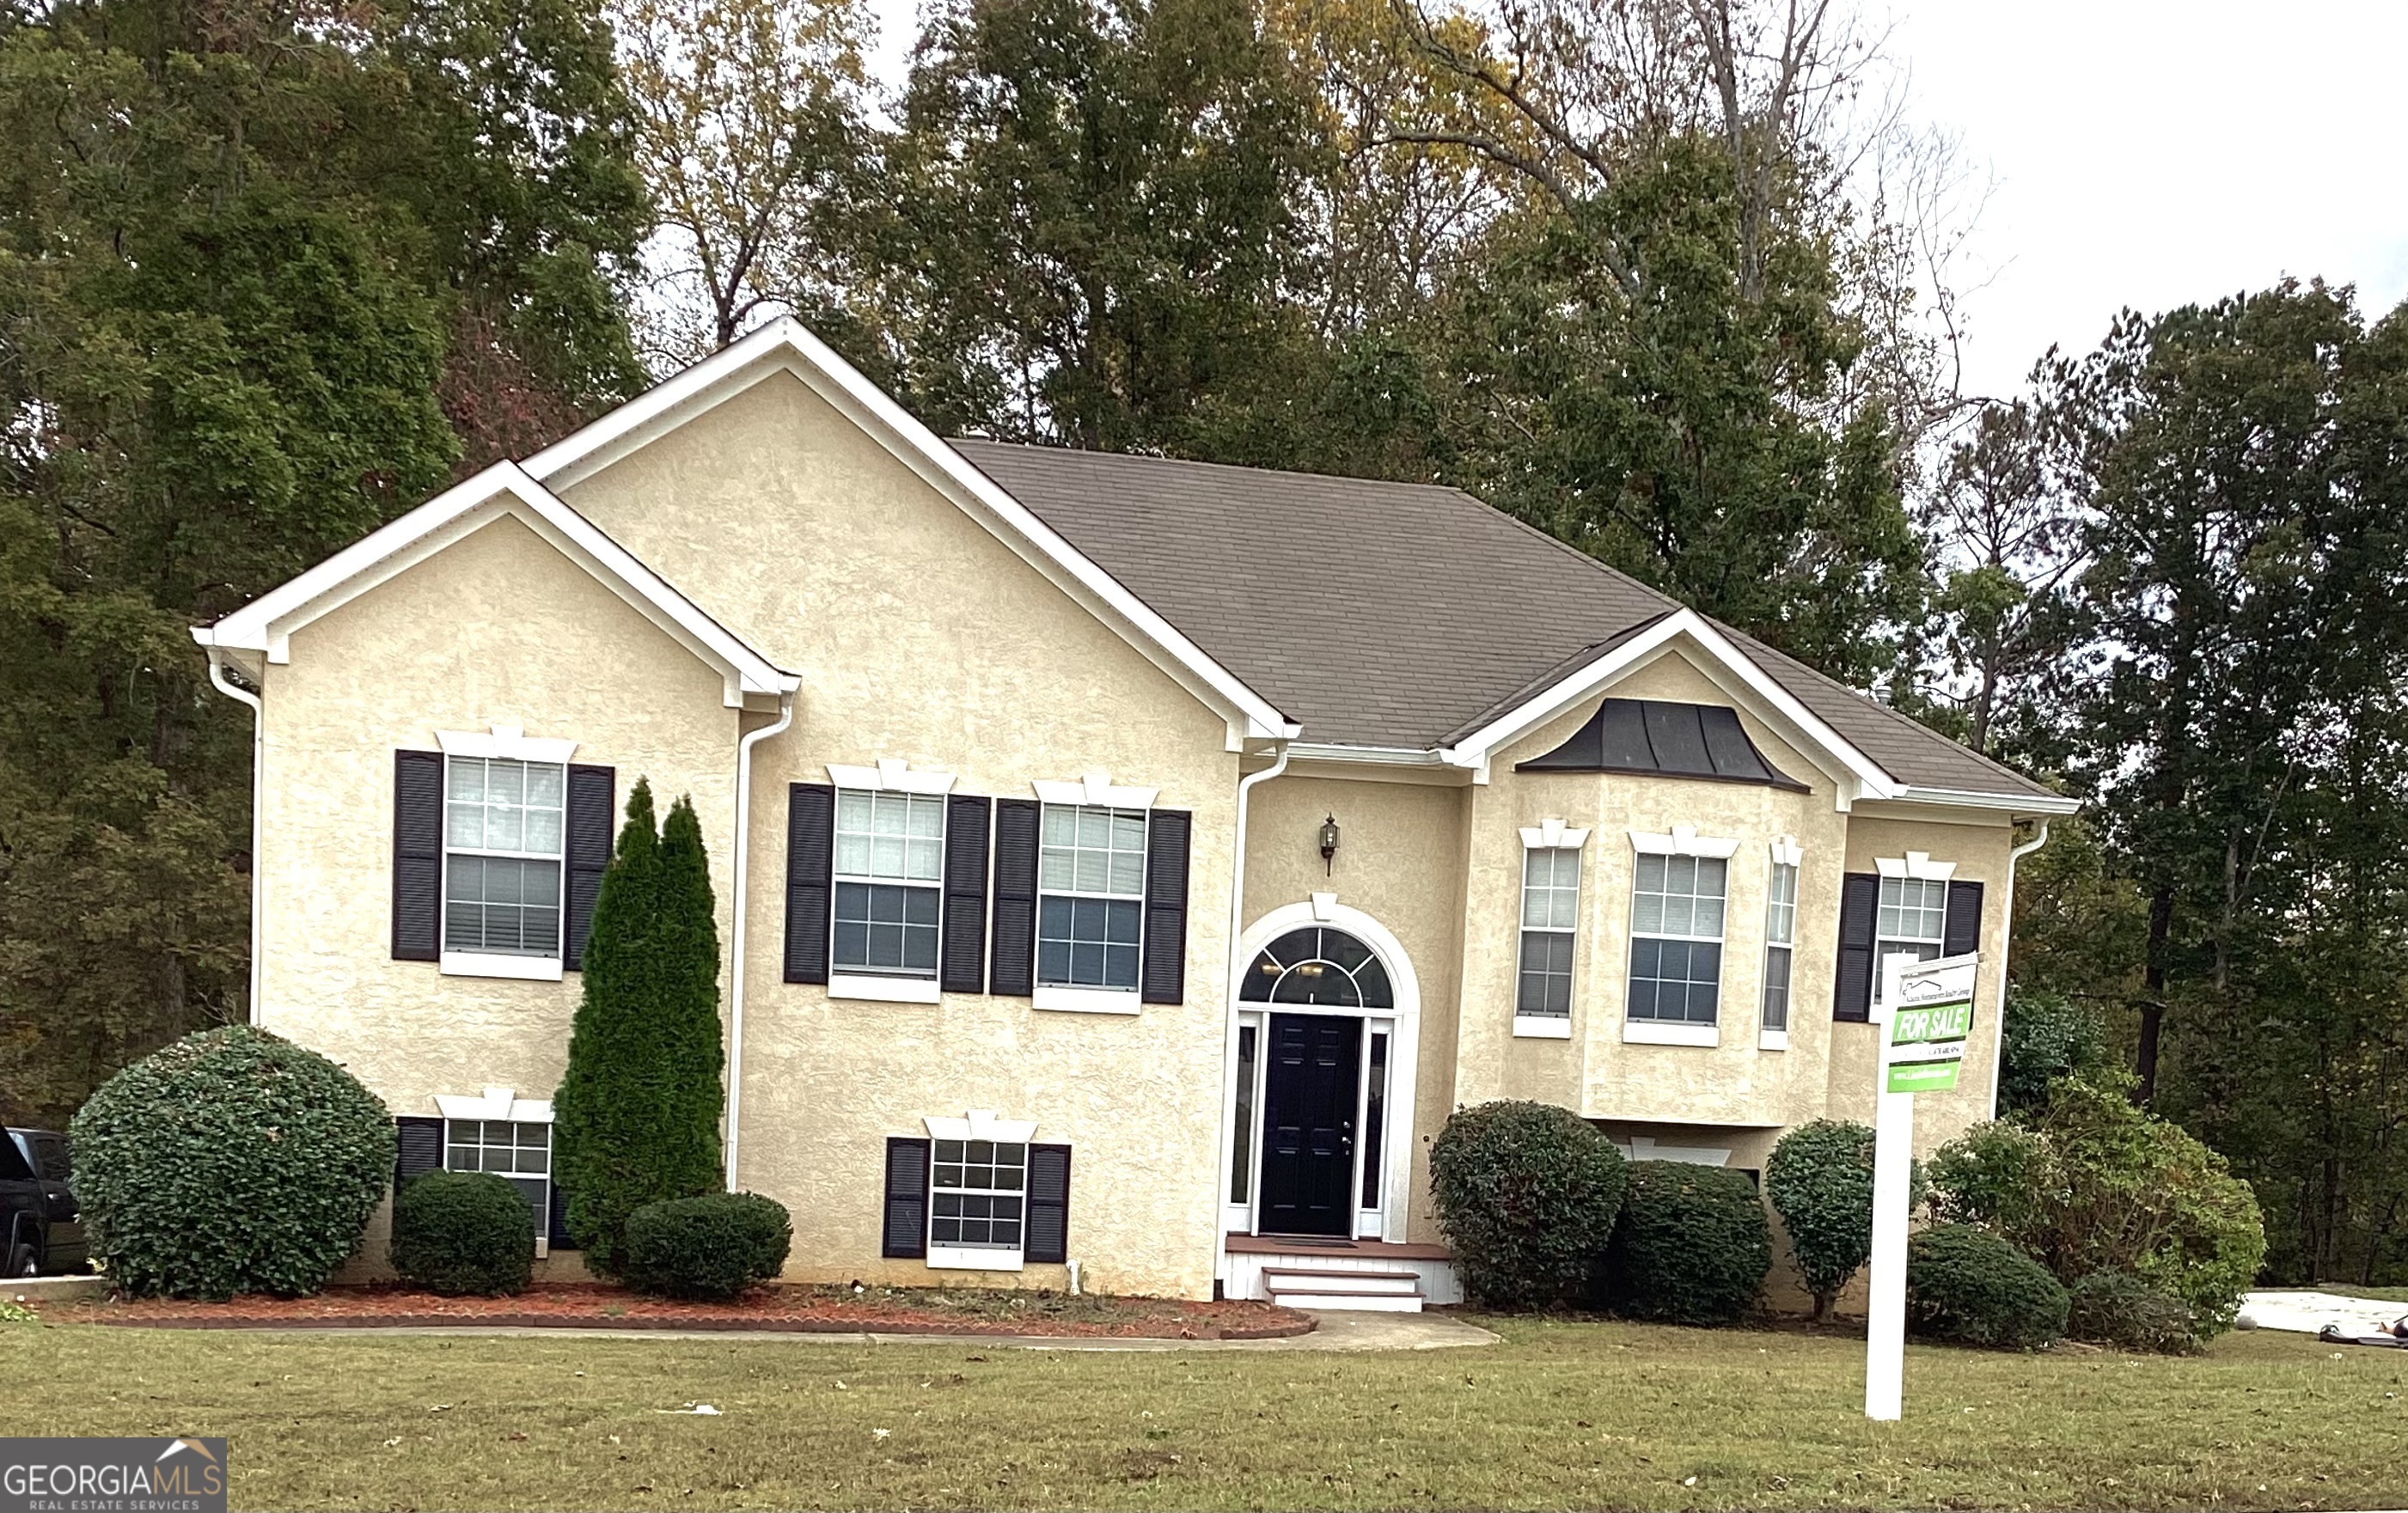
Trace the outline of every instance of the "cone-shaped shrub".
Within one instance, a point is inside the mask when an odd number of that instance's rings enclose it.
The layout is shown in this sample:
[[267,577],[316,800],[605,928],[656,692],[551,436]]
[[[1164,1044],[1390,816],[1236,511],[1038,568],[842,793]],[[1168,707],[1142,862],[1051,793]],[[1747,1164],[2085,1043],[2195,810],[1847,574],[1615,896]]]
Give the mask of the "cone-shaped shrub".
[[394,1133],[387,1107],[345,1070],[324,1057],[262,1030],[237,1025],[190,1035],[118,1073],[95,1092],[69,1126],[76,1155],[75,1185],[94,1261],[128,1293],[217,1299],[250,1291],[296,1296],[315,1292],[355,1249],[394,1171]]
[[723,1049],[718,999],[719,946],[705,847],[691,804],[681,798],[657,832],[650,786],[638,780],[613,855],[603,878],[582,964],[583,996],[574,1022],[566,1071],[555,1101],[555,1176],[567,1195],[567,1228],[593,1270],[615,1276],[622,1265],[625,1220],[643,1205],[716,1192],[720,1186]]

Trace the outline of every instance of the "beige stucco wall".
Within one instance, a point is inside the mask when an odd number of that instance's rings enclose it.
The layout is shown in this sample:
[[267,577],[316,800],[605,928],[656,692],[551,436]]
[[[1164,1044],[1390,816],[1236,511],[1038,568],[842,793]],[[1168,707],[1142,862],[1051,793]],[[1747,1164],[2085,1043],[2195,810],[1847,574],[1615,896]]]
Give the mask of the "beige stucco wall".
[[[1285,775],[1256,786],[1249,807],[1246,918],[1250,926],[1282,906],[1307,904],[1315,892],[1335,892],[1339,905],[1367,913],[1396,936],[1408,957],[1419,989],[1415,1089],[1411,1125],[1387,1136],[1408,1139],[1412,1154],[1406,1201],[1407,1238],[1431,1242],[1438,1236],[1428,1196],[1427,1148],[1455,1106],[1454,1091],[1458,937],[1463,908],[1463,821],[1469,790],[1457,786]],[[1326,872],[1317,846],[1323,818],[1336,817],[1342,832],[1340,849]]]
[[[437,732],[522,725],[529,735],[577,740],[573,761],[614,766],[621,804],[639,775],[649,777],[660,807],[688,793],[711,846],[713,880],[726,929],[737,713],[723,707],[723,679],[518,521],[505,516],[294,634],[290,663],[268,665],[265,692],[260,1022],[349,1066],[398,1114],[435,1114],[434,1096],[508,1085],[527,1098],[551,1098],[563,1070],[580,978],[548,982],[441,976],[436,963],[391,958],[394,751],[437,749]],[[372,1265],[383,1255],[381,1215],[364,1251]]]
[[[1093,1289],[1209,1296],[1218,1244],[1216,1188],[1232,817],[1238,758],[1226,749],[1226,721],[800,383],[781,374],[566,492],[568,501],[775,662],[803,677],[793,730],[756,749],[753,800],[761,836],[752,855],[741,1182],[785,1203],[795,1215],[794,1277],[925,1283],[938,1276],[923,1263],[879,1259],[884,1139],[924,1133],[922,1119],[982,1109],[1038,1121],[1037,1139],[1073,1146],[1069,1249]],[[833,1000],[825,990],[781,980],[783,831],[788,782],[827,782],[826,765],[884,759],[953,771],[962,793],[1032,797],[1032,781],[1106,771],[1116,783],[1158,788],[1158,806],[1193,811],[1185,1001],[1126,1017],[1038,1011],[1028,999],[949,993],[935,1006]],[[1061,1268],[1030,1268],[1023,1282],[1058,1285]]]

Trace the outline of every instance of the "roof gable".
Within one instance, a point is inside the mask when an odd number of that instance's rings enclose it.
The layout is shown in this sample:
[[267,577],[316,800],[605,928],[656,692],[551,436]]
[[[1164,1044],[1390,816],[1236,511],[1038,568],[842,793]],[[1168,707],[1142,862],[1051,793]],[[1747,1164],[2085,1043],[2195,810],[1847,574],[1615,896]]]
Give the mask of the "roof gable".
[[258,651],[272,664],[290,662],[290,638],[295,632],[506,515],[515,518],[699,658],[724,674],[725,705],[740,708],[747,693],[793,693],[800,680],[736,636],[515,464],[504,462],[485,469],[213,624],[194,629],[194,639],[204,646]]

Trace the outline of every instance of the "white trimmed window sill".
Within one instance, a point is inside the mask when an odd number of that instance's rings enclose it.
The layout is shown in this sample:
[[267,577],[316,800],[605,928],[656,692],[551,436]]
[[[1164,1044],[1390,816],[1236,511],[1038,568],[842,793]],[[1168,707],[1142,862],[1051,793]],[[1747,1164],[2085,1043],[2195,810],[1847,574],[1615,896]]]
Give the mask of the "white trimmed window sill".
[[565,978],[561,958],[482,952],[443,951],[438,959],[441,975],[511,979],[560,981]]
[[1622,1037],[1626,1043],[1713,1048],[1719,1044],[1719,1025],[1625,1020]]
[[1039,985],[1033,990],[1032,1002],[1033,1008],[1049,1011],[1134,1016],[1140,1013],[1143,1007],[1138,992],[1051,985]]
[[1515,1015],[1512,1026],[1512,1035],[1518,1038],[1534,1038],[1568,1040],[1572,1037],[1569,1016],[1536,1016]]
[[939,986],[934,978],[890,978],[866,975],[831,974],[826,992],[831,999],[893,1003],[935,1005],[940,1000]]
[[1024,1269],[1023,1252],[991,1248],[965,1248],[932,1246],[928,1249],[925,1260],[928,1268],[1018,1272]]
[[1760,1029],[1759,1049],[1786,1051],[1789,1047],[1789,1033],[1784,1029]]

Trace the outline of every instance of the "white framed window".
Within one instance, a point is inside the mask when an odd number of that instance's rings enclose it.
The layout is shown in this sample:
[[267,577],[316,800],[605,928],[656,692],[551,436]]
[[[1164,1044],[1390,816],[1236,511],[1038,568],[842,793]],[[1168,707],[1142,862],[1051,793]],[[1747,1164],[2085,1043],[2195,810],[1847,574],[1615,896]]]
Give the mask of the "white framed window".
[[1799,867],[1796,863],[1775,860],[1770,867],[1767,892],[1766,940],[1760,1010],[1762,1030],[1769,1034],[1786,1034],[1795,939]]
[[1882,1002],[1884,964],[1890,956],[1904,955],[1917,961],[1934,960],[1942,954],[1948,885],[1945,878],[1883,876],[1880,880],[1875,935],[1873,1002]]
[[946,799],[935,794],[838,789],[835,801],[831,964],[837,973],[934,980],[939,962],[941,876]]
[[1643,852],[1638,855],[1633,894],[1627,1019],[1630,1023],[1712,1028],[1717,1021],[1728,863],[1724,857]]
[[494,1173],[507,1178],[530,1206],[539,1249],[549,1231],[551,1187],[551,1124],[542,1122],[447,1118],[445,1121],[445,1170]]
[[1042,808],[1039,853],[1037,985],[1135,993],[1139,985],[1148,816],[1146,810],[1048,803]]
[[939,1138],[933,1141],[928,1249],[929,1265],[1013,1269],[1019,1266],[1024,1247],[1027,1156],[1026,1141]]
[[448,957],[519,958],[558,965],[563,911],[566,764],[449,754],[446,758],[446,824],[442,952]]
[[1568,1018],[1570,1012],[1573,949],[1576,936],[1581,852],[1576,847],[1533,847],[1525,849],[1518,980],[1515,1006],[1516,1018]]

